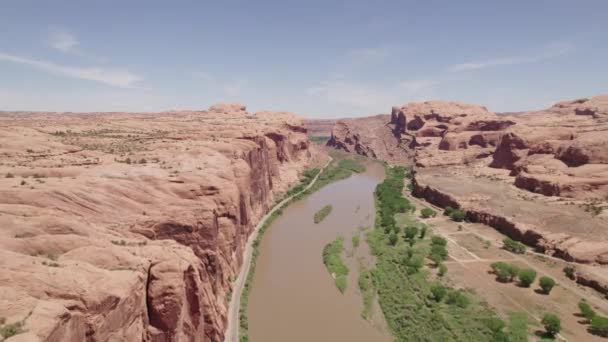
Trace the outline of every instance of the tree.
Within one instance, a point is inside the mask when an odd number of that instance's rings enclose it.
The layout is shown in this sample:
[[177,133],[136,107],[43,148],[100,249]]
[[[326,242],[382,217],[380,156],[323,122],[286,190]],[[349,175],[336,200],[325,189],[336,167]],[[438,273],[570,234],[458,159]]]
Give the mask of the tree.
[[409,226],[405,228],[405,239],[408,240],[412,240],[415,238],[418,233],[418,228],[415,226]]
[[551,278],[547,276],[544,276],[539,279],[539,284],[545,294],[549,294],[554,286],[555,286],[555,281]]
[[591,323],[590,332],[596,335],[598,335],[604,337],[608,337],[608,318],[602,316],[596,315],[591,319]]
[[509,277],[510,277],[509,281],[513,281],[518,275],[520,271],[519,267],[517,265],[513,264],[507,264],[507,272],[509,273]]
[[447,289],[440,283],[438,282],[434,282],[431,286],[430,288],[433,299],[439,302],[444,298],[447,293]]
[[463,211],[459,209],[456,209],[452,211],[450,215],[449,215],[452,220],[456,222],[460,222],[464,221],[466,217],[466,213]]
[[595,311],[591,308],[591,307],[585,300],[581,300],[578,304],[579,309],[582,316],[588,320],[590,322],[596,315]]
[[395,246],[398,241],[398,236],[394,232],[389,235],[389,242],[391,246]]
[[541,322],[543,325],[547,334],[552,337],[559,333],[561,329],[561,323],[560,318],[555,315],[550,313],[546,313],[548,314],[545,314]]
[[447,240],[444,238],[436,235],[431,238],[431,244],[434,245],[439,245],[446,246],[447,244]]
[[425,225],[423,225],[420,230],[419,239],[424,239],[426,235],[427,230],[427,226]]
[[429,208],[424,208],[420,211],[422,219],[423,218],[426,218],[435,217],[437,213],[433,209]]
[[520,242],[513,240],[512,239],[507,237],[508,238],[503,239],[503,245],[504,249],[517,254],[521,254],[525,253],[526,248],[525,245]]
[[438,275],[439,277],[443,277],[447,271],[447,266],[444,265],[446,264],[440,264],[439,266],[439,270]]
[[519,278],[520,284],[524,287],[529,287],[534,281],[536,277],[536,271],[532,269],[528,268],[520,270],[519,274]]
[[407,272],[408,274],[412,274],[417,273],[424,263],[423,258],[417,255],[408,260],[407,263]]

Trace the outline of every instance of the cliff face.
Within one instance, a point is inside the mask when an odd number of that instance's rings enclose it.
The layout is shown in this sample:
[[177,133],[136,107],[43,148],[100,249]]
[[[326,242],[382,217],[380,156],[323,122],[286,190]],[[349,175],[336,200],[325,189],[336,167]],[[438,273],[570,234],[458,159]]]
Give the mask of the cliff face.
[[253,227],[274,202],[316,157],[311,151],[302,121],[288,113],[247,113],[243,105],[217,105],[206,111],[174,112],[152,114],[122,113],[97,114],[0,113],[0,153],[3,157],[0,167],[0,315],[8,323],[23,322],[24,333],[16,336],[35,341],[222,341],[225,326],[227,303],[232,280],[240,269],[242,249]]
[[[414,164],[413,193],[441,207],[449,206],[462,208],[470,221],[486,224],[545,253],[591,267],[603,270],[608,260],[608,167],[608,95],[593,98],[562,102],[542,111],[498,115],[481,106],[456,102],[434,101],[414,103],[392,108],[390,115],[340,121],[335,125],[329,145],[345,150],[374,157],[398,164]],[[389,153],[378,153],[388,146],[398,146],[388,158]]]

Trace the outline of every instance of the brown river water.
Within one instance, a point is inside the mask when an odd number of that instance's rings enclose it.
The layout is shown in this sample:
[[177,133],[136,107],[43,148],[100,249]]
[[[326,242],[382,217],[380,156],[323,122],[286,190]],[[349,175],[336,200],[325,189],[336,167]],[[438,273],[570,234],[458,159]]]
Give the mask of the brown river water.
[[[375,302],[373,317],[369,322],[361,317],[363,302],[357,284],[359,264],[371,265],[373,261],[370,256],[361,227],[372,227],[375,214],[373,192],[377,184],[382,181],[384,174],[382,166],[376,163],[367,163],[367,171],[361,174],[355,174],[349,178],[329,185],[302,200],[291,204],[266,232],[262,240],[249,301],[249,339],[254,342],[341,341],[392,341],[381,313]],[[348,284],[345,294],[340,294],[322,261],[322,251],[325,245],[340,235],[344,237],[345,252],[341,256],[349,267]],[[313,224],[314,213],[327,204],[331,204],[333,208],[329,216],[319,224]],[[361,237],[361,243],[354,253],[351,241],[352,236],[359,233]]]

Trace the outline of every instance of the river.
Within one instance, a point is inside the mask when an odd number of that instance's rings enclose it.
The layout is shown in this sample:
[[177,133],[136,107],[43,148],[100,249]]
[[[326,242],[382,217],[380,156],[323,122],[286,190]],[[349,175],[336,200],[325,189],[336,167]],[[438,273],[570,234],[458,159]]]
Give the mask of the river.
[[[343,341],[392,341],[381,312],[375,302],[373,318],[369,321],[364,320],[361,316],[363,306],[357,283],[359,264],[370,265],[374,262],[369,253],[361,227],[373,227],[375,212],[373,194],[376,185],[384,178],[384,169],[380,164],[368,162],[365,172],[327,186],[307,197],[290,205],[284,212],[267,230],[261,243],[249,301],[249,337],[252,342]],[[338,236],[343,236],[345,251],[341,256],[350,269],[347,291],[343,294],[339,292],[322,261],[322,249]],[[314,224],[313,217],[318,210],[329,203],[333,206],[331,214],[319,224]],[[359,232],[361,237],[361,245],[353,252],[351,237]]]

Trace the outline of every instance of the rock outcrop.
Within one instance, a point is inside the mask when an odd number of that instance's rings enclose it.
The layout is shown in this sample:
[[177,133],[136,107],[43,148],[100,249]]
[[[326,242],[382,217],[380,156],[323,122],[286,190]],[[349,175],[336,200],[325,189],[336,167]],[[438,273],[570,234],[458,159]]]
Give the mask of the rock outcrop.
[[409,164],[412,159],[407,145],[411,143],[411,139],[396,133],[396,126],[389,115],[378,115],[369,117],[352,119],[340,120],[334,125],[327,145],[347,152],[351,152],[377,159],[384,160],[392,163]]
[[318,156],[310,147],[302,120],[289,113],[248,113],[241,104],[215,105],[208,110],[158,113],[0,113],[0,120],[0,298],[0,316],[8,323],[22,322],[24,332],[14,337],[22,341],[222,341],[226,320],[227,302],[231,284],[241,265],[242,248],[256,223],[306,167],[315,162]]
[[[535,247],[538,251],[601,270],[608,262],[608,136],[608,95],[593,98],[562,102],[542,111],[502,114],[495,114],[481,106],[445,101],[428,101],[392,108],[390,115],[343,121],[335,125],[329,145],[345,150],[383,159],[391,163],[414,165],[413,193],[441,207],[459,207],[465,211],[469,220],[492,226],[506,235]],[[377,152],[385,146],[399,146],[389,158]],[[588,283],[594,283],[588,272],[581,279]]]

